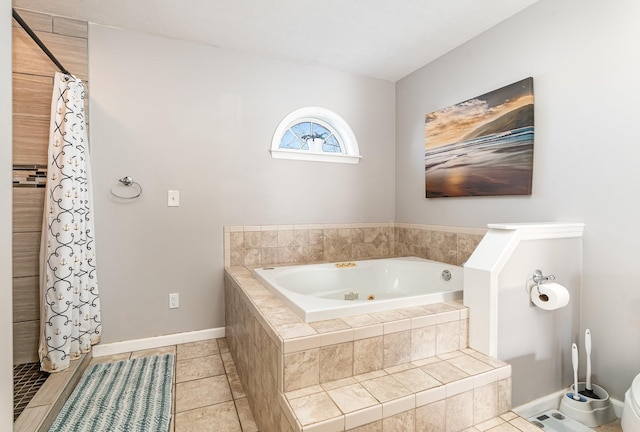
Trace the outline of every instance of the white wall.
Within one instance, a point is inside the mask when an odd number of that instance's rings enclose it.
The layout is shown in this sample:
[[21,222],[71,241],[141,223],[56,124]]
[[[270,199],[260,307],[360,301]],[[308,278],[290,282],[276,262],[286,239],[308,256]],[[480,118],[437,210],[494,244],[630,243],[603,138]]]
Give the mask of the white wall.
[[[498,357],[512,365],[512,406],[518,406],[536,399],[564,389],[573,382],[570,345],[580,334],[579,320],[581,299],[580,281],[582,238],[569,238],[567,239],[537,240],[520,243],[499,276],[498,323]],[[532,276],[534,269],[540,269],[545,276],[554,275],[557,282],[564,286],[570,292],[570,302],[566,307],[552,311],[546,311],[532,305],[525,287],[531,287],[531,283],[524,283]],[[584,348],[579,352],[584,361]]]
[[[635,0],[622,0],[614,2],[562,0],[543,0],[419,70],[397,83],[396,218],[397,222],[455,225],[481,227],[493,222],[585,221],[583,296],[580,333],[590,327],[593,339],[594,382],[605,387],[614,398],[622,399],[633,377],[640,372],[640,268],[637,264],[637,237],[638,205],[634,203],[639,191],[637,174],[640,151],[634,127],[640,117],[640,105],[635,101],[640,93],[640,57],[637,46],[640,35],[640,3]],[[527,77],[534,77],[535,111],[535,133],[533,195],[529,197],[505,197],[424,199],[424,115]]]
[[0,134],[0,162],[0,202],[4,203],[0,207],[0,299],[0,346],[4,347],[0,351],[0,406],[0,430],[11,431],[13,426],[13,379],[12,374],[13,356],[12,291],[12,188],[11,184],[12,168],[12,139],[11,68],[11,2],[7,0],[0,0]]
[[[223,326],[223,225],[245,225],[368,222],[385,222],[394,220],[394,118],[395,84],[309,66],[265,59],[198,44],[90,24],[89,42],[90,88],[90,131],[96,212],[97,259],[102,300],[104,343]],[[358,140],[363,157],[358,165],[272,160],[268,151],[274,129],[289,112],[304,106],[320,106],[338,113],[349,123]],[[111,198],[108,191],[124,175],[132,176],[144,189],[142,197],[124,204]],[[180,208],[167,208],[168,189],[180,190]],[[168,310],[168,293],[180,292],[180,309]]]

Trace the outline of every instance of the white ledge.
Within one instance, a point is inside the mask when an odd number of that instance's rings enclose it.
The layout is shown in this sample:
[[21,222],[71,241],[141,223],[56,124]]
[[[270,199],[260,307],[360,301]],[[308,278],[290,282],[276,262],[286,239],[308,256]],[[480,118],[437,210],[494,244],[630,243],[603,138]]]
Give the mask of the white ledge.
[[521,239],[533,240],[538,239],[565,238],[582,237],[584,230],[585,223],[544,222],[542,223],[502,223],[488,224],[487,227],[494,230],[515,230],[519,231]]
[[470,307],[470,314],[469,337],[470,347],[493,357],[498,357],[498,302],[499,276],[519,244],[524,241],[578,238],[582,237],[585,225],[580,223],[545,222],[543,223],[506,223],[488,224],[489,229],[473,253],[464,265],[464,292],[463,297],[465,306]]
[[338,153],[319,153],[306,151],[296,150],[274,149],[270,149],[271,154],[274,159],[304,160],[309,161],[329,162],[336,163],[357,164],[362,156],[356,155],[350,155]]

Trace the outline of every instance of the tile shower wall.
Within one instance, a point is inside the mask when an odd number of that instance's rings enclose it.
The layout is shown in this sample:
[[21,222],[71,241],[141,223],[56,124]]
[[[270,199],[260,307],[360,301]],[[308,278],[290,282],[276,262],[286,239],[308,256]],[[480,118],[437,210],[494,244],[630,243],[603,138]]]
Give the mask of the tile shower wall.
[[260,226],[228,226],[224,228],[225,242],[225,266],[250,266],[280,264],[298,264],[406,256],[416,256],[452,264],[459,265],[467,260],[487,230],[480,228],[450,227],[399,223],[363,223],[357,224],[274,225]]
[[[14,364],[38,361],[37,348],[39,329],[39,306],[38,267],[40,236],[44,198],[44,180],[46,173],[50,112],[55,66],[14,19],[12,28],[13,126],[13,341]],[[86,82],[88,74],[87,47],[87,22],[18,9],[20,15],[67,69]]]

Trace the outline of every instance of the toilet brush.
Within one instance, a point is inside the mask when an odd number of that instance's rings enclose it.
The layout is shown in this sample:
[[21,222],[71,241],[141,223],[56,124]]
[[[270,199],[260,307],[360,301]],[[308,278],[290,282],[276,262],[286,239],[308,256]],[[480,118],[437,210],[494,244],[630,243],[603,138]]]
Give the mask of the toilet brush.
[[594,392],[592,388],[591,375],[591,337],[590,330],[586,328],[585,335],[585,346],[587,357],[587,367],[585,389],[579,392],[581,395],[594,399],[600,399],[600,397]]
[[581,398],[578,392],[578,351],[577,346],[574,342],[572,345],[572,362],[574,377],[574,391],[571,395],[572,398],[577,401],[581,401]]

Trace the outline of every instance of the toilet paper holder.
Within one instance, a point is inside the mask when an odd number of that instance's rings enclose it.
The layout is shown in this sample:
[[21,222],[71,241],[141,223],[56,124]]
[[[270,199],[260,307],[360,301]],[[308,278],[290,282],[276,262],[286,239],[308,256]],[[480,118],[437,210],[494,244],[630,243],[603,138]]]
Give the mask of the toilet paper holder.
[[541,270],[537,269],[533,271],[533,274],[532,279],[535,284],[539,294],[542,295],[540,292],[540,284],[544,283],[545,282],[555,280],[555,276],[553,275],[544,276]]

